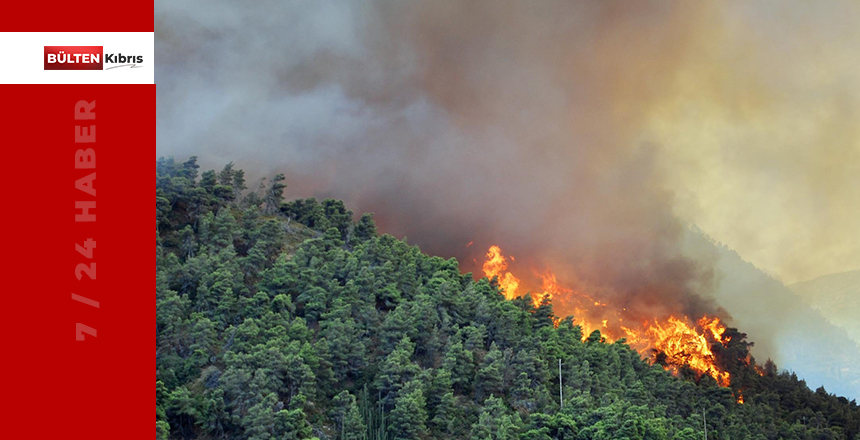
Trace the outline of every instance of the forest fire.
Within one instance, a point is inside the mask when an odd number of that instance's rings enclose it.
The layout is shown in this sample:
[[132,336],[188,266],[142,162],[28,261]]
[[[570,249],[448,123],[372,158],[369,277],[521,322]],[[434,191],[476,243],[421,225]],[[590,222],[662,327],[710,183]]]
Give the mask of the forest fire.
[[643,316],[631,319],[626,307],[620,310],[590,296],[561,285],[551,270],[535,273],[541,281],[539,290],[526,292],[524,281],[508,270],[509,262],[515,260],[510,256],[506,258],[499,246],[494,245],[489,248],[483,267],[484,275],[491,279],[495,276],[504,297],[510,300],[529,293],[536,307],[545,299],[552,300],[557,313],[573,315],[575,323],[582,327],[584,341],[596,330],[608,340],[626,339],[627,343],[652,362],[657,363],[676,374],[684,367],[696,372],[698,376],[709,375],[721,386],[730,386],[730,374],[719,368],[712,348],[714,344],[726,345],[731,338],[724,336],[726,328],[719,318],[704,316],[694,322],[685,317],[681,318],[674,316],[657,317]]
[[[665,363],[670,370],[678,367],[676,366],[686,365],[701,374],[707,374],[711,376],[722,386],[729,386],[730,377],[728,373],[719,370],[714,361],[715,357],[710,347],[711,343],[706,336],[705,332],[701,333],[684,321],[670,316],[667,321],[662,323],[655,320],[646,330],[646,341],[653,345],[653,350],[665,355]],[[717,318],[710,319],[704,316],[699,322],[699,326],[710,330],[718,326],[724,333],[724,329]],[[714,336],[723,332],[712,332]]]
[[487,259],[483,266],[484,274],[489,278],[497,277],[500,289],[508,300],[516,298],[520,280],[511,273],[507,271],[508,265],[506,258],[503,256],[499,247],[495,246],[491,246],[487,254]]

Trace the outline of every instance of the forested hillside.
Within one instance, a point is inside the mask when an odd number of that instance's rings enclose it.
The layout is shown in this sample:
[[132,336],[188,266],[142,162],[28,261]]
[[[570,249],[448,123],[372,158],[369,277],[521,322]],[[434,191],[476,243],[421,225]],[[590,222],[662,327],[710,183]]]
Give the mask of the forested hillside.
[[228,164],[223,170],[200,172],[195,157],[183,163],[161,158],[156,165],[156,427],[158,439],[529,439],[702,439],[706,428],[709,439],[860,439],[860,408],[852,401],[810,388],[769,362],[758,370],[747,362],[749,346],[742,333],[730,328],[731,344],[716,348],[721,365],[733,375],[731,387],[720,387],[710,378],[682,370],[678,377],[645,361],[622,340],[608,344],[597,331],[584,338],[573,316],[555,323],[551,303],[534,308],[529,297],[506,301],[493,281],[461,273],[456,260],[424,255],[419,249],[389,235],[379,235],[370,214],[355,218],[340,200],[284,200],[285,176],[275,176],[254,190],[247,190],[243,172]]

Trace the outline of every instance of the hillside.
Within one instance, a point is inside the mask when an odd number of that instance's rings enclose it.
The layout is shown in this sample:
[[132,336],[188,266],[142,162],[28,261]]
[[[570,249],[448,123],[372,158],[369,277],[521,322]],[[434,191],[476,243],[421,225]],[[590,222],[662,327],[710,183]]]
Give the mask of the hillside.
[[710,439],[860,439],[860,409],[855,402],[816,390],[770,363],[756,370],[744,333],[728,328],[728,344],[714,346],[720,366],[732,374],[730,387],[719,387],[714,380],[681,367],[677,376],[645,361],[622,340],[607,344],[598,331],[585,336],[569,317],[556,322],[550,302],[534,307],[529,298],[505,299],[495,281],[461,273],[457,260],[429,256],[404,241],[378,234],[370,213],[356,221],[340,200],[283,200],[284,176],[277,175],[258,191],[246,192],[243,172],[232,167],[199,173],[195,158],[182,163],[162,158],[156,166],[156,438],[245,439],[699,439],[706,428]]
[[[743,258],[736,252],[724,245],[715,242],[697,228],[691,228],[687,238],[687,253],[712,262],[715,271],[716,287],[713,294],[716,301],[725,309],[734,325],[742,328],[756,344],[752,352],[761,358],[772,358],[783,368],[795,372],[814,388],[822,386],[831,391],[854,399],[860,396],[860,344],[851,339],[845,329],[833,324],[819,311],[814,309],[796,293]],[[857,304],[849,298],[841,299],[841,307],[850,310],[851,304]]]
[[843,328],[856,343],[860,344],[860,302],[860,270],[822,276],[815,279],[793,284],[788,287],[797,294],[809,305],[820,312],[828,321],[837,326]]

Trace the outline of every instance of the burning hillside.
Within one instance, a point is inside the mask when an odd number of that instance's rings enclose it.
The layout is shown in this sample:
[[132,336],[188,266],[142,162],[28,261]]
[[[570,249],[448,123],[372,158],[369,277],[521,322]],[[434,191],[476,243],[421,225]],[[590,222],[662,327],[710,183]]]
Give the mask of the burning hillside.
[[700,376],[707,374],[722,386],[730,386],[730,374],[718,365],[713,346],[724,346],[731,338],[725,335],[726,327],[717,317],[703,316],[694,322],[685,316],[649,316],[644,313],[605,303],[594,297],[560,284],[552,270],[533,270],[534,278],[540,279],[540,286],[530,290],[528,284],[509,270],[509,261],[516,261],[512,256],[506,257],[499,246],[493,245],[489,249],[482,267],[484,275],[491,279],[495,278],[502,293],[508,300],[529,294],[536,306],[547,300],[552,301],[557,316],[574,316],[574,322],[582,327],[584,340],[595,331],[608,340],[626,339],[627,343],[652,362],[659,363],[676,375],[681,367],[688,367]]
[[[712,437],[748,438],[752,431],[770,437],[853,439],[860,433],[860,413],[855,402],[829,394],[823,388],[813,391],[794,374],[780,373],[772,361],[758,369],[750,355],[746,336],[713,316],[728,319],[716,306],[676,300],[695,296],[696,292],[677,288],[678,296],[665,295],[672,284],[639,283],[613,284],[606,279],[588,279],[582,262],[553,256],[549,250],[522,252],[506,235],[504,251],[496,245],[485,256],[483,243],[465,248],[482,254],[475,273],[491,275],[496,285],[464,275],[471,263],[430,255],[405,240],[379,233],[370,213],[355,221],[342,201],[313,199],[282,201],[281,178],[271,179],[265,189],[270,201],[254,192],[240,200],[224,197],[234,195],[233,187],[208,185],[214,175],[220,182],[243,186],[243,173],[231,168],[203,173],[207,177],[197,179],[196,161],[158,160],[156,169],[156,425],[161,438],[309,438],[315,431],[339,440],[351,432],[360,436],[427,439],[505,438],[547,432],[557,438],[689,438],[706,418]],[[553,329],[554,316],[576,316],[576,322],[592,332],[580,343],[581,333],[570,317],[559,320]],[[661,271],[650,272],[669,281],[678,278]],[[798,413],[817,423],[800,423]],[[260,214],[272,204],[274,214]]]

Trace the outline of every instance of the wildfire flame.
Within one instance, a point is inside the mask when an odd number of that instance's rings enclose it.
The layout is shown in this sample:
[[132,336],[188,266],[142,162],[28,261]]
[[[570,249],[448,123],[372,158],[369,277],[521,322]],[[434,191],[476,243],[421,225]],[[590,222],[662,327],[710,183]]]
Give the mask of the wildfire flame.
[[[561,285],[552,270],[545,270],[536,274],[541,281],[540,290],[531,293],[534,304],[539,305],[546,297],[564,305],[565,311],[572,312],[577,324],[582,328],[584,341],[593,331],[598,330],[607,340],[626,339],[628,344],[653,362],[659,361],[666,369],[676,374],[685,366],[700,375],[710,375],[720,386],[730,386],[730,375],[718,366],[712,348],[714,344],[726,345],[730,339],[725,336],[726,328],[719,318],[704,316],[694,322],[685,317],[681,318],[674,316],[649,318],[634,324],[626,323],[620,310],[610,307],[605,303],[575,290]],[[484,274],[491,279],[495,276],[503,295],[509,300],[522,295],[519,289],[524,285],[522,280],[508,270],[509,264],[498,245],[489,247],[483,267]]]
[[[721,386],[728,386],[730,381],[729,374],[720,370],[715,363],[715,356],[711,349],[711,344],[705,336],[705,332],[700,333],[684,321],[670,316],[666,322],[662,323],[656,321],[646,329],[650,341],[653,345],[653,349],[665,354],[667,366],[676,367],[682,365],[686,365],[701,374],[707,374],[714,378]],[[712,334],[721,336],[725,329],[717,318],[702,317],[699,321],[699,326],[713,332]]]
[[506,298],[509,300],[516,298],[520,280],[511,273],[507,272],[508,264],[499,247],[494,245],[489,248],[486,256],[487,260],[483,265],[483,270],[486,276],[491,279],[497,276],[499,286]]

